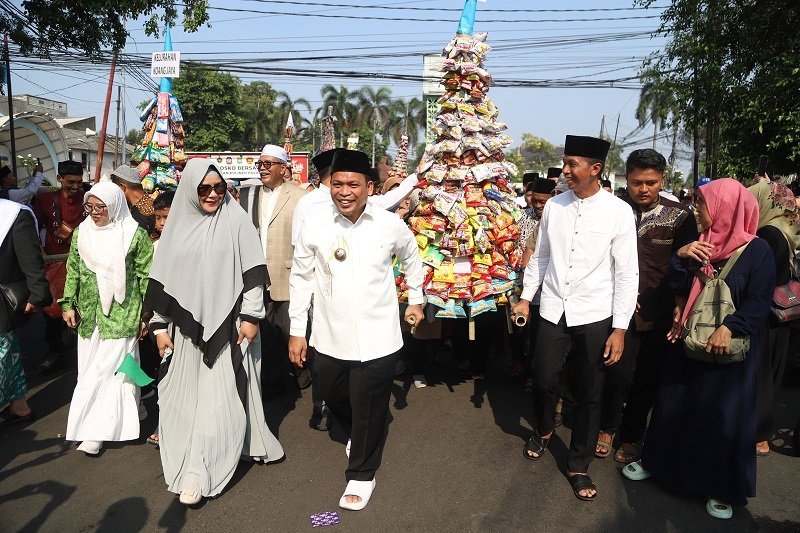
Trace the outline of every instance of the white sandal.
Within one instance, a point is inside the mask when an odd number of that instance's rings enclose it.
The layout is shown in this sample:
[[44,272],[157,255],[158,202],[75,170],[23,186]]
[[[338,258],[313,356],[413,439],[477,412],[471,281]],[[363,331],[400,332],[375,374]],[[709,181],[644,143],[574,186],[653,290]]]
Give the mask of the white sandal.
[[733,513],[732,507],[728,504],[717,499],[710,498],[707,500],[706,509],[708,514],[715,518],[722,519],[729,519],[732,517]]
[[[354,480],[348,481],[346,488],[339,502],[340,507],[347,510],[358,511],[363,510],[367,505],[369,501],[376,484],[375,479],[368,481],[358,481]],[[352,503],[346,501],[346,496],[356,496],[360,498],[360,501]]]

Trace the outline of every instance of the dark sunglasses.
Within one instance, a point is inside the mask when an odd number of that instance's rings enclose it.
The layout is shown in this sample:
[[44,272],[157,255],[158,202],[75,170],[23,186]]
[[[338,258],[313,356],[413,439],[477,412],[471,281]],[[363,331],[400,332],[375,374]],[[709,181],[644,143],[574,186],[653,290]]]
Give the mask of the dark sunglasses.
[[285,165],[286,163],[267,160],[265,161],[258,161],[254,164],[259,170],[263,169],[269,171],[273,165]]
[[219,196],[224,196],[227,191],[227,184],[224,182],[220,182],[214,185],[206,184],[200,184],[197,188],[197,192],[200,197],[204,197],[209,195],[212,190]]

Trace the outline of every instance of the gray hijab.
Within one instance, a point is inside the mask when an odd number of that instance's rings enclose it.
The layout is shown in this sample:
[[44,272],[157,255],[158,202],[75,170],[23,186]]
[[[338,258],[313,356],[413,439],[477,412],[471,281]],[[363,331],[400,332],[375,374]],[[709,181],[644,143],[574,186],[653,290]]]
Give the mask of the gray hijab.
[[[146,302],[149,308],[169,317],[213,360],[216,355],[213,350],[221,348],[220,343],[227,342],[229,322],[238,318],[238,307],[242,293],[256,285],[266,283],[265,260],[257,231],[245,212],[229,193],[215,214],[208,214],[201,208],[197,188],[209,172],[219,172],[209,159],[190,159],[185,167],[170,210],[170,216],[163,232],[150,274],[151,281]],[[217,336],[219,343],[211,338]]]

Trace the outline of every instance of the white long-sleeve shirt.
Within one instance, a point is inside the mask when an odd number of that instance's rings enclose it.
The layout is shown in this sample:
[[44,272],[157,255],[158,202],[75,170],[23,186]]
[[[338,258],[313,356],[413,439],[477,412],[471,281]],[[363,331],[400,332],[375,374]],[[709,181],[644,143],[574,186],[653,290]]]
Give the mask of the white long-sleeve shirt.
[[7,191],[9,200],[26,205],[29,201],[37,192],[42,183],[44,176],[42,172],[37,172],[28,182],[23,188],[9,189]]
[[613,317],[612,328],[627,329],[636,306],[638,286],[638,265],[637,242],[634,217],[629,205],[603,189],[583,200],[570,191],[551,198],[545,205],[535,251],[524,272],[522,299],[530,301],[541,286],[540,316],[552,323],[557,323],[565,315],[567,326],[583,325]]
[[[296,246],[298,236],[305,219],[313,214],[333,206],[330,188],[321,183],[318,188],[312,191],[299,200],[293,212],[292,229],[292,244]],[[368,200],[369,204],[379,209],[394,210],[410,195],[418,181],[417,174],[411,174],[402,181],[399,186],[383,195],[371,196]]]
[[[403,344],[400,327],[398,302],[392,267],[392,254],[397,255],[405,274],[409,292],[409,303],[421,305],[424,300],[422,291],[423,269],[414,235],[398,216],[368,203],[364,212],[354,225],[333,206],[308,218],[301,229],[295,248],[290,278],[289,316],[291,320],[290,331],[291,336],[305,336],[309,308],[313,294],[314,308],[310,342],[319,352],[341,360],[368,361],[389,355],[399,350]],[[345,251],[343,260],[336,259],[335,254],[338,249]]]

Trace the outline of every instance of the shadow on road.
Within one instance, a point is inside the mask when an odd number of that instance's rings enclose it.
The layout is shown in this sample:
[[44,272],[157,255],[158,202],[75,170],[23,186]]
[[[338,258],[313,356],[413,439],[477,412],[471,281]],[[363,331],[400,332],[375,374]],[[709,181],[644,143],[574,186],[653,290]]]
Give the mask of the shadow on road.
[[139,531],[143,530],[147,522],[149,516],[149,512],[144,499],[140,497],[130,497],[117,502],[109,506],[100,522],[97,524],[96,533],[116,533],[120,531]]
[[22,499],[29,497],[39,497],[42,495],[50,496],[47,502],[36,515],[25,524],[19,528],[19,532],[35,531],[39,531],[52,513],[69,499],[76,490],[76,486],[71,486],[48,480],[40,483],[26,485],[8,494],[0,495],[0,504],[10,501]]

